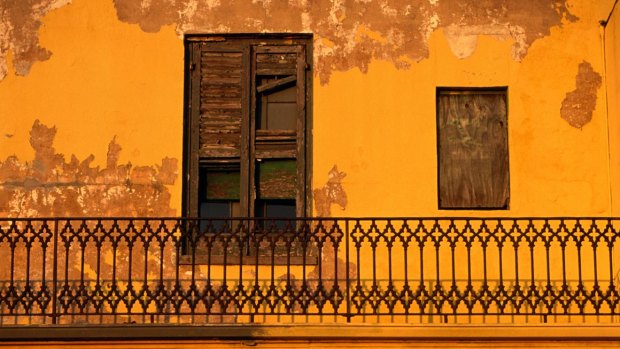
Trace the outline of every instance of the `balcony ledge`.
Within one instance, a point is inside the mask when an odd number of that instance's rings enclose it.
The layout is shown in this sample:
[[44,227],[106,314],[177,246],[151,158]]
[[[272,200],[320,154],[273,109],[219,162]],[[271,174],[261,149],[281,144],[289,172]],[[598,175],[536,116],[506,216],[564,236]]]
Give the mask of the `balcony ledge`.
[[211,325],[120,325],[98,326],[9,326],[0,328],[0,342],[55,340],[60,341],[162,340],[332,340],[392,341],[405,340],[434,341],[561,341],[569,342],[584,341],[620,341],[620,323],[618,324],[433,324],[429,325],[389,324],[262,324],[228,325],[215,324]]

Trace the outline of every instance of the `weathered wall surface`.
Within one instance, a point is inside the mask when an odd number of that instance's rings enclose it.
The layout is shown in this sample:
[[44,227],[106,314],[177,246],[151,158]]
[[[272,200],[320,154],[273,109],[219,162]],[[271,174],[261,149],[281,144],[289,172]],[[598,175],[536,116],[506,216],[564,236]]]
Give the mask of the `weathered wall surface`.
[[[160,1],[114,0],[120,21],[136,23],[146,32],[157,32],[162,25],[175,24],[178,33],[195,32],[260,32],[264,31],[283,32],[312,32],[320,39],[316,41],[317,54],[316,71],[324,84],[333,70],[344,71],[356,67],[365,72],[373,59],[389,60],[400,68],[409,68],[413,62],[429,57],[428,36],[440,25],[449,29],[448,38],[454,51],[464,58],[471,54],[478,34],[489,34],[503,39],[512,38],[514,42],[512,50],[513,58],[520,60],[525,56],[530,45],[537,39],[549,34],[551,27],[561,25],[561,20],[574,21],[578,19],[567,9],[565,1],[559,0],[539,2],[511,2],[500,0],[479,2],[414,0],[410,1],[388,0],[358,2],[353,0],[285,1],[233,1],[229,2],[185,0],[172,2]],[[538,13],[544,21],[531,21],[528,13]],[[243,16],[226,16],[230,13],[239,13]]]
[[[513,42],[488,35],[478,35],[476,48],[468,58],[459,59],[450,43],[448,28],[438,28],[429,37],[430,56],[407,70],[397,70],[390,62],[375,61],[366,74],[354,70],[341,74],[333,73],[329,85],[315,90],[315,154],[325,154],[316,157],[314,172],[319,179],[334,162],[348,174],[343,184],[347,190],[349,204],[345,215],[452,215],[456,214],[493,215],[610,215],[607,168],[606,127],[603,90],[600,81],[602,73],[601,41],[598,20],[607,14],[585,2],[569,2],[570,12],[581,19],[575,22],[564,21],[562,27],[552,27],[551,34],[536,41],[520,62],[513,60]],[[437,211],[437,168],[435,86],[508,86],[508,119],[511,195],[509,211]],[[571,126],[562,116],[562,105],[568,96],[586,97],[594,103],[568,103],[577,115],[593,115],[582,127]],[[587,78],[581,79],[580,66],[593,67]],[[333,120],[347,126],[334,130]],[[317,117],[328,114],[330,118]]]
[[[612,199],[620,200],[620,154],[615,150],[620,139],[618,113],[618,15],[607,25],[605,67],[599,21],[607,16],[614,0],[470,0],[291,0],[287,1],[151,0],[0,0],[0,216],[181,215],[181,170],[183,142],[183,33],[279,32],[310,32],[314,34],[313,139],[313,189],[316,216],[338,216],[535,215],[607,215],[619,213]],[[508,87],[508,126],[510,174],[510,209],[505,211],[461,211],[437,210],[437,174],[436,87]],[[126,262],[125,254],[115,260],[107,250],[99,261],[89,247],[82,268],[77,250],[71,250],[70,273],[96,279],[98,261],[107,269],[117,261]],[[159,265],[175,266],[175,251],[166,251],[164,255],[150,254],[145,267],[135,266],[132,272],[157,270]],[[340,271],[356,268],[332,252],[324,254],[324,267],[336,262]],[[329,269],[315,268],[306,272],[309,277],[331,277]],[[282,279],[289,271],[279,265],[274,275]],[[253,278],[258,271],[246,267],[244,277]],[[209,268],[201,266],[196,275],[203,279]],[[609,124],[604,103],[608,87]],[[119,275],[130,275],[124,264]]]
[[57,217],[80,216],[98,217],[105,216],[174,216],[175,212],[170,206],[170,194],[167,186],[173,185],[177,177],[178,160],[170,158],[163,158],[160,165],[150,166],[134,166],[130,163],[120,165],[118,161],[122,148],[114,137],[109,144],[105,168],[90,166],[94,159],[93,154],[82,160],[72,154],[69,161],[65,155],[56,153],[54,146],[54,139],[57,132],[55,128],[45,126],[36,119],[30,132],[29,142],[35,153],[35,159],[30,162],[22,162],[15,156],[10,156],[0,163],[0,203],[0,217]]
[[[447,28],[446,35],[455,54],[461,58],[469,57],[474,51],[478,35],[483,34],[502,39],[512,38],[514,42],[512,56],[520,61],[534,41],[549,34],[552,27],[561,25],[561,20],[574,21],[579,19],[567,9],[566,0],[557,0],[538,2],[508,2],[504,0],[491,0],[477,3],[452,0],[376,1],[359,2],[354,0],[340,1],[331,0],[309,1],[305,0],[285,1],[249,1],[187,0],[169,1],[113,0],[120,21],[139,25],[145,32],[157,33],[163,25],[175,25],[178,35],[190,32],[313,32],[322,40],[317,40],[317,72],[323,82],[327,81],[332,70],[346,70],[356,67],[365,72],[372,58],[390,60],[398,67],[405,68],[429,55],[428,44],[429,35],[439,26]],[[66,5],[71,0],[30,0],[19,5],[13,1],[5,0],[6,11],[4,19],[8,27],[19,28],[12,31],[5,29],[8,44],[0,57],[0,61],[6,61],[6,52],[10,50],[15,54],[16,74],[25,75],[34,62],[48,59],[52,53],[38,46],[37,32],[41,17],[51,10]],[[530,13],[536,13],[542,20],[532,22]],[[240,16],[230,16],[231,12]]]
[[591,121],[593,112],[596,108],[598,92],[602,83],[602,78],[600,74],[594,71],[590,63],[584,61],[579,64],[578,72],[576,78],[576,89],[568,93],[562,102],[562,106],[560,110],[561,117],[567,121],[572,126],[576,128],[581,128]]
[[[511,193],[510,210],[491,212],[495,215],[611,215],[604,69],[599,20],[606,17],[613,1],[552,0],[544,1],[369,0],[211,1],[188,0],[0,1],[0,141],[1,166],[17,173],[2,179],[0,211],[3,215],[82,214],[180,214],[181,189],[178,177],[182,157],[183,81],[183,34],[207,32],[312,32],[314,36],[314,71],[317,78],[313,93],[314,188],[320,189],[334,163],[347,176],[340,179],[347,194],[347,208],[332,215],[363,216],[454,215],[437,209],[436,86],[508,86],[508,119]],[[78,193],[94,190],[104,196],[135,189],[140,182],[142,192],[124,203],[88,209]],[[78,198],[57,208],[41,203],[40,190],[50,193],[59,190],[61,181],[53,176],[71,176]],[[30,144],[31,130],[36,119],[56,134],[43,151]],[[113,164],[115,180],[105,177]],[[16,197],[30,196],[16,208]],[[459,210],[459,214],[482,214]]]
[[13,55],[13,66],[17,75],[25,75],[29,72],[30,68],[35,62],[48,60],[51,56],[51,52],[39,46],[38,30],[41,25],[41,18],[51,11],[67,4],[71,0],[24,0],[26,1],[3,0],[0,4],[0,39],[0,80],[6,76],[7,70],[7,56],[10,51]]
[[[181,158],[183,79],[183,45],[173,31],[156,35],[146,34],[137,27],[119,23],[112,3],[104,1],[77,1],[58,8],[37,19],[41,21],[27,38],[15,39],[15,32],[29,30],[21,27],[19,17],[1,22],[11,28],[8,43],[16,49],[7,49],[9,74],[0,83],[0,169],[0,215],[25,216],[65,215],[69,216],[154,215],[179,215]],[[35,45],[52,53],[47,61],[34,63],[27,75],[17,67],[21,64],[18,52],[23,45]],[[41,7],[34,3],[29,7],[20,1],[2,1],[3,15],[7,16],[26,6],[21,12],[31,17],[40,12]]]

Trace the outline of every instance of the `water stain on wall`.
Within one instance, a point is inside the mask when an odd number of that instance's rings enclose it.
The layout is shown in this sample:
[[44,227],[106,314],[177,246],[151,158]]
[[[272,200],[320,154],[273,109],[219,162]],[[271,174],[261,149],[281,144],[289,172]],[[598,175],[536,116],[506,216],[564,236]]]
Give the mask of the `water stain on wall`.
[[49,127],[36,120],[30,132],[30,144],[36,153],[33,162],[25,162],[12,155],[0,163],[0,216],[9,217],[82,216],[174,216],[176,211],[170,207],[171,195],[168,186],[173,185],[178,175],[178,160],[173,158],[163,158],[160,164],[152,166],[134,166],[130,163],[120,165],[117,160],[122,149],[115,139],[110,142],[107,155],[107,165],[103,169],[91,166],[94,156],[92,155],[81,161],[73,155],[67,162],[64,154],[57,153],[53,144],[57,131],[55,127]]
[[[567,7],[567,0],[527,1],[497,0],[296,0],[223,1],[219,0],[114,0],[118,19],[124,22],[139,25],[142,30],[150,33],[157,32],[163,25],[176,25],[179,37],[186,33],[271,32],[312,32],[315,36],[315,70],[323,84],[327,83],[332,72],[357,68],[366,73],[370,60],[377,59],[391,61],[397,68],[406,69],[416,62],[429,57],[428,40],[435,29],[445,28],[445,34],[455,55],[460,58],[469,57],[475,48],[478,35],[490,35],[500,39],[514,38],[513,58],[520,61],[534,41],[550,34],[551,28],[578,19]],[[7,74],[7,52],[13,51],[13,64],[18,75],[26,75],[34,62],[48,60],[52,53],[39,46],[38,33],[42,17],[52,10],[67,4],[73,0],[0,0],[0,61],[0,80]]]
[[561,117],[565,120],[572,126],[576,128],[581,128],[591,121],[594,109],[596,108],[597,93],[602,84],[602,78],[600,74],[595,71],[589,62],[583,61],[579,65],[576,77],[576,89],[566,94],[561,106],[560,113]]

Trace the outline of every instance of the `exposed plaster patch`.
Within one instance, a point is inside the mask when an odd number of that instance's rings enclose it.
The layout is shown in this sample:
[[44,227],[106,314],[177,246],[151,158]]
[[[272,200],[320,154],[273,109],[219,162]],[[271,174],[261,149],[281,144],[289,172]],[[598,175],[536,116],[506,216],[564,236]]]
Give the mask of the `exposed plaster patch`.
[[358,26],[357,32],[355,38],[355,42],[358,43],[364,40],[366,40],[370,39],[377,42],[382,44],[386,44],[389,40],[387,38],[382,36],[381,33],[379,33],[368,28],[362,24]]
[[315,216],[320,217],[331,217],[331,208],[332,204],[336,204],[340,206],[342,210],[346,210],[347,200],[347,196],[342,185],[342,180],[347,174],[339,171],[335,164],[328,174],[328,182],[321,188],[313,189],[313,195],[315,206]]
[[467,26],[451,25],[444,28],[444,34],[449,44],[451,50],[457,58],[462,59],[470,57],[475,51],[479,35],[483,35],[493,37],[499,40],[506,40],[512,37],[515,41],[512,54],[513,59],[519,61],[525,54],[527,50],[524,33],[523,29],[517,26],[491,25],[481,25]]
[[334,25],[339,25],[345,18],[346,20],[346,9],[344,5],[344,0],[332,0],[330,9],[329,14],[329,21]]
[[0,30],[0,80],[6,76],[8,69],[8,52],[11,47],[9,39],[11,28],[10,23],[4,21],[4,14],[0,13]]
[[[345,71],[355,67],[365,72],[371,59],[391,60],[397,68],[410,68],[409,62],[416,62],[428,57],[428,40],[433,31],[441,27],[447,28],[457,57],[463,58],[472,54],[475,48],[478,35],[491,35],[503,40],[510,38],[514,39],[513,56],[514,60],[521,60],[534,41],[550,34],[551,28],[578,19],[567,9],[566,0],[526,0],[520,1],[500,0],[316,0],[312,2],[305,0],[277,1],[273,0],[231,1],[202,0],[195,6],[190,4],[197,0],[178,0],[174,2],[162,0],[152,0],[149,8],[141,9],[141,0],[114,0],[118,16],[121,21],[139,24],[142,29],[149,32],[156,32],[163,25],[176,24],[179,36],[186,32],[311,32],[315,34],[315,71],[324,85],[333,71]],[[360,28],[373,35],[365,35],[364,40],[355,40],[360,34]],[[333,47],[321,46],[324,40],[334,43]]]
[[439,18],[437,14],[434,14],[430,16],[427,16],[427,20],[425,24],[424,25],[425,30],[424,35],[427,41],[436,28],[437,29],[439,25]]
[[384,0],[382,1],[380,7],[381,5],[382,12],[384,15],[393,17],[397,16],[398,12],[395,8],[390,7],[388,1]]
[[302,27],[302,31],[307,32],[311,31],[312,25],[312,19],[311,14],[307,12],[303,12],[301,15]]
[[518,26],[492,25],[481,25],[462,27],[453,25],[446,28],[444,32],[453,53],[457,58],[462,59],[466,58],[472,55],[476,48],[479,35],[483,35],[493,37],[499,40],[507,40],[511,38],[515,41],[512,48],[512,57],[515,61],[519,61],[526,55],[529,45],[525,31],[522,27]]
[[[327,83],[332,71],[344,71],[356,67],[365,72],[371,59],[391,60],[397,68],[409,68],[410,64],[403,62],[416,62],[428,57],[428,40],[432,32],[440,27],[452,28],[446,31],[451,48],[460,59],[470,56],[475,49],[478,35],[491,35],[501,39],[512,38],[515,42],[513,49],[513,59],[521,60],[533,42],[549,34],[551,27],[562,25],[562,20],[577,21],[576,17],[569,12],[565,0],[538,1],[480,0],[318,0],[311,2],[304,0],[275,1],[271,0],[239,1],[204,0],[113,0],[119,20],[138,25],[146,32],[157,32],[163,25],[176,24],[180,36],[187,32],[314,32],[317,41],[325,38],[334,43],[333,50],[317,50],[315,70],[323,84]],[[50,11],[66,5],[72,0],[0,0],[0,76],[2,80],[8,71],[7,62],[8,51],[13,52],[13,65],[17,75],[27,75],[33,62],[48,60],[52,53],[38,45],[38,30],[41,24],[40,19]],[[375,35],[354,42],[360,27],[366,28]],[[489,34],[487,28],[501,28],[502,35]]]
[[8,65],[7,61],[9,52],[12,52],[13,57],[12,62],[16,74],[22,76],[27,75],[33,63],[40,61],[45,61],[51,57],[51,52],[39,46],[38,31],[41,25],[41,18],[51,11],[65,6],[71,2],[71,0],[0,0],[0,81],[6,76],[8,69]]
[[[191,21],[192,16],[193,17],[197,10],[198,6],[198,0],[192,0],[187,2],[184,8],[179,10],[179,17],[184,19],[182,20],[186,21]],[[213,2],[207,2],[207,6],[211,6],[209,5]],[[219,6],[219,2],[217,2],[218,7]]]
[[[331,236],[325,240],[322,250],[322,261],[308,275],[308,280],[318,280],[320,275],[323,281],[323,285],[328,291],[332,288],[334,281],[341,282],[345,282],[346,269],[353,280],[357,275],[356,264],[347,262],[339,256],[344,256],[344,251],[335,252],[334,241],[337,237]],[[332,217],[331,208],[332,204],[337,204],[344,211],[347,205],[347,196],[342,185],[342,181],[345,177],[347,173],[339,171],[335,164],[329,172],[327,183],[322,187],[313,190],[313,196],[315,204],[315,217]],[[330,231],[329,221],[322,222],[326,231]],[[339,247],[343,247],[343,243],[339,242]],[[334,275],[336,270],[339,270],[338,275]]]
[[566,94],[561,106],[560,113],[561,117],[565,120],[572,126],[576,128],[581,128],[591,121],[593,113],[596,107],[598,89],[601,87],[602,81],[601,75],[595,71],[589,62],[584,61],[579,64],[578,72],[576,76],[576,89]]
[[519,61],[523,59],[527,53],[529,46],[527,42],[527,34],[524,28],[516,25],[512,25],[514,26],[509,26],[510,33],[510,37],[512,37],[515,42],[513,45],[512,50],[513,60]]
[[35,152],[35,158],[31,163],[23,162],[13,155],[0,162],[0,216],[9,217],[62,216],[172,216],[176,213],[170,206],[170,193],[167,186],[174,184],[178,170],[178,159],[168,158],[162,159],[161,165],[133,167],[131,163],[119,164],[119,156],[122,149],[114,137],[108,147],[106,167],[102,169],[90,166],[95,156],[91,155],[80,162],[73,154],[67,163],[63,154],[56,153],[53,143],[57,131],[55,127],[48,127],[36,120],[30,132],[30,143]]
[[147,8],[151,6],[151,0],[140,0],[142,1],[141,6],[143,10],[147,9],[149,9]]
[[462,59],[466,58],[472,55],[477,45],[477,41],[478,37],[477,34],[467,34],[462,32],[462,28],[452,25],[444,28],[444,33],[447,40],[450,48],[452,52],[457,58]]

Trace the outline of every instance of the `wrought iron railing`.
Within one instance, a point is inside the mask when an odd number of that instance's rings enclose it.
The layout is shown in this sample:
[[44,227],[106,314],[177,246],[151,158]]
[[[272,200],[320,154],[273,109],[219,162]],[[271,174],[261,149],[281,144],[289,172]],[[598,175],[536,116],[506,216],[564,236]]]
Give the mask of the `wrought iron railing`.
[[615,247],[620,235],[620,220],[604,218],[319,218],[288,220],[235,219],[200,220],[181,218],[44,218],[40,219],[0,219],[0,326],[45,324],[52,325],[157,323],[181,324],[186,323],[315,322],[482,323],[529,322],[616,322],[620,306]]

